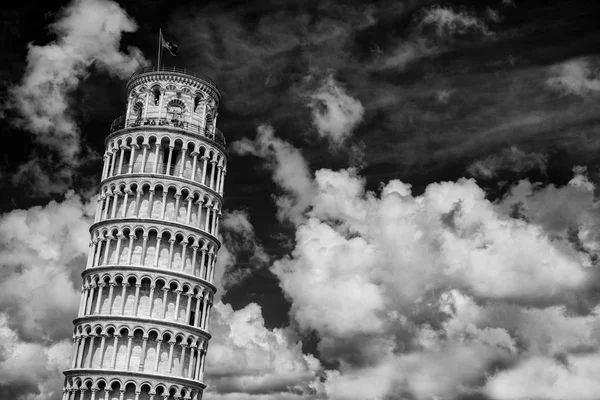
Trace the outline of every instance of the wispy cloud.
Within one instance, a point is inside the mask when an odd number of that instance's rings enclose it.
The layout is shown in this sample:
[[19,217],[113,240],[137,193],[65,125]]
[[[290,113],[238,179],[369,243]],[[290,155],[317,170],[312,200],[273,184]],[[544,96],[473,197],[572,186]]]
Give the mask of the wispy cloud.
[[333,75],[328,75],[319,87],[307,94],[309,101],[309,106],[312,111],[312,121],[320,137],[328,139],[333,148],[338,148],[351,135],[352,131],[362,119],[364,114],[364,108],[360,101],[350,96],[342,86],[334,79]]
[[561,93],[583,96],[591,93],[600,91],[600,61],[593,59],[579,59],[568,61],[552,68],[552,77],[548,78],[547,83],[549,87]]
[[28,44],[27,67],[20,83],[9,88],[9,95],[3,106],[4,110],[10,109],[16,111],[16,116],[11,122],[17,127],[31,132],[36,142],[58,153],[61,161],[73,166],[77,166],[81,145],[80,130],[74,116],[72,96],[77,87],[90,73],[92,67],[120,78],[125,78],[138,68],[147,62],[138,48],[130,47],[127,54],[119,50],[122,34],[137,30],[136,22],[115,2],[108,0],[74,0],[57,14],[57,20],[48,26],[49,31],[56,36],[55,40],[45,45]]
[[491,155],[483,159],[471,163],[467,168],[467,172],[475,178],[490,179],[496,178],[500,172],[509,172],[518,173],[527,172],[533,169],[537,169],[544,173],[546,169],[547,157],[544,155],[536,152],[528,153],[520,149],[515,146],[511,146],[496,154]]

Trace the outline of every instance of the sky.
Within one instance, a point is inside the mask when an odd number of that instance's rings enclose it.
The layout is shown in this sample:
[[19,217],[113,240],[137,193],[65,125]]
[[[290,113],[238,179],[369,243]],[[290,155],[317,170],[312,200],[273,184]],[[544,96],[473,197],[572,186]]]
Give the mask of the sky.
[[62,395],[62,371],[70,365],[72,321],[76,314],[102,166],[104,140],[111,122],[125,111],[125,82],[137,68],[155,63],[159,27],[180,47],[177,57],[164,56],[163,63],[204,73],[216,81],[223,98],[217,125],[227,138],[229,158],[217,277],[218,293],[211,317],[205,399],[224,400],[449,400],[594,400],[600,392],[600,206],[597,199],[599,180],[600,16],[593,1],[530,1],[520,0],[458,1],[136,1],[88,0],[36,2],[24,0],[0,8],[3,62],[0,66],[0,191],[0,393],[11,399],[58,400]]

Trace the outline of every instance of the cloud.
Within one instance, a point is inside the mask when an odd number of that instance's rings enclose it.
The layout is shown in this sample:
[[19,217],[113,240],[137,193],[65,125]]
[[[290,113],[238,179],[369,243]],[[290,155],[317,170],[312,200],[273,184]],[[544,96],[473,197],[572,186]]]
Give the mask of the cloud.
[[213,336],[207,358],[206,381],[210,383],[210,398],[221,399],[308,399],[310,394],[314,392],[311,385],[320,369],[320,363],[314,356],[302,354],[302,343],[294,340],[286,329],[277,329],[270,330],[265,327],[260,307],[253,302],[238,310],[234,311],[230,305],[216,302],[212,312],[209,330]]
[[506,148],[497,154],[491,155],[481,160],[478,160],[470,164],[467,168],[467,172],[472,176],[476,178],[487,179],[492,179],[497,177],[500,173],[504,172],[521,173],[530,171],[536,169],[545,174],[546,170],[547,157],[543,154],[534,152],[527,153],[515,146],[511,146],[510,148]]
[[[489,392],[487,383],[510,372],[531,357],[567,357],[600,348],[600,323],[596,315],[594,253],[586,247],[594,240],[573,239],[573,228],[551,221],[553,212],[558,221],[569,219],[578,231],[590,232],[598,220],[593,196],[594,186],[587,178],[584,169],[577,168],[573,179],[567,186],[542,188],[523,180],[502,199],[492,203],[472,179],[430,184],[421,195],[412,195],[411,186],[396,179],[382,185],[376,193],[365,190],[366,182],[355,169],[317,171],[312,184],[315,189],[305,213],[296,220],[295,247],[290,255],[275,261],[270,269],[278,278],[285,296],[291,302],[290,319],[300,333],[317,333],[319,357],[339,367],[325,371],[324,379],[312,385],[316,393],[329,399],[413,398],[423,400],[438,397],[456,398]],[[273,168],[277,183],[283,187],[293,187],[294,175],[282,176]],[[555,213],[567,199],[574,199],[573,207]],[[514,204],[521,202],[523,218],[514,215]],[[271,142],[277,141],[271,130]]]
[[278,215],[279,220],[287,219],[298,222],[309,205],[313,195],[314,189],[308,166],[300,151],[287,142],[275,136],[272,126],[265,124],[258,126],[256,139],[252,140],[245,138],[231,144],[232,152],[239,155],[253,155],[265,159],[268,167],[273,173],[273,179],[282,189],[287,194],[277,197]]
[[108,0],[74,0],[59,12],[57,20],[49,25],[48,29],[57,37],[54,41],[42,46],[30,43],[28,47],[26,72],[20,83],[10,88],[8,101],[3,107],[16,110],[19,116],[12,121],[17,127],[33,132],[36,141],[59,152],[64,161],[74,163],[80,150],[80,133],[74,116],[71,97],[81,81],[89,75],[92,65],[98,69],[123,79],[147,62],[138,48],[130,47],[127,53],[119,52],[119,46],[122,34],[135,31],[137,26],[133,19],[115,2]]
[[0,216],[0,264],[2,271],[0,278],[0,333],[2,345],[0,349],[0,391],[11,394],[11,398],[30,398],[35,393],[42,393],[36,400],[60,398],[62,381],[59,373],[65,368],[71,353],[72,318],[76,315],[79,302],[81,280],[79,273],[84,268],[89,241],[88,229],[93,220],[92,215],[95,210],[95,202],[85,203],[70,191],[62,203],[52,201],[43,207],[38,206],[25,210],[15,210]]
[[5,314],[0,313],[0,388],[4,398],[19,399],[59,399],[62,395],[62,385],[61,374],[63,370],[68,368],[69,357],[72,352],[72,340],[61,340],[48,345],[40,343],[25,341],[20,338],[18,333],[10,328]]
[[491,34],[491,32],[484,22],[472,14],[465,11],[457,11],[449,7],[445,7],[438,5],[434,5],[423,12],[416,24],[416,31],[421,33],[430,32],[439,37],[451,37],[469,35],[477,35],[486,36]]
[[492,377],[485,386],[485,392],[494,399],[501,400],[508,400],[529,398],[555,400],[571,399],[576,400],[592,400],[597,398],[597,394],[600,390],[600,379],[598,378],[600,357],[598,353],[570,355],[561,360],[548,357],[533,357],[520,363],[514,368],[500,373]]
[[312,121],[320,137],[328,139],[331,145],[335,148],[340,146],[350,135],[358,123],[362,120],[364,113],[364,108],[360,101],[348,95],[343,87],[336,81],[332,75],[329,75],[317,89],[307,95],[309,102],[308,104],[312,111]]
[[392,68],[403,70],[412,63],[420,59],[438,54],[451,48],[456,45],[457,40],[464,38],[484,38],[492,35],[491,31],[483,20],[466,11],[457,11],[450,7],[436,5],[424,8],[414,15],[409,32],[404,39],[398,40],[396,44],[386,57],[378,57],[377,68],[387,69]]
[[568,61],[556,66],[551,69],[552,76],[545,82],[550,88],[560,93],[567,94],[571,94],[581,96],[600,91],[600,65],[596,59],[587,59],[583,58]]
[[[271,259],[256,238],[254,228],[250,221],[250,217],[247,211],[239,210],[227,211],[220,222],[219,227],[225,249],[228,256],[227,262],[220,266],[222,270],[222,277],[221,282],[226,290],[230,287],[239,284],[256,270],[265,267]],[[218,257],[221,258],[221,252]]]

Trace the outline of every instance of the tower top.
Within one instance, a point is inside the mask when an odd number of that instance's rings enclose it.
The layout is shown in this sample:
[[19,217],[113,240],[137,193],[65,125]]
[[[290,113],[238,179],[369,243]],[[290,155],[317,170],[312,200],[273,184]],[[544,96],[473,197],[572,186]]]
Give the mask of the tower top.
[[162,81],[175,82],[189,87],[191,91],[203,92],[212,97],[217,105],[220,103],[221,95],[215,82],[206,75],[183,68],[179,68],[172,66],[157,66],[153,65],[151,66],[143,67],[134,72],[127,83],[127,93],[130,94],[131,90],[138,86],[145,84],[151,84]]

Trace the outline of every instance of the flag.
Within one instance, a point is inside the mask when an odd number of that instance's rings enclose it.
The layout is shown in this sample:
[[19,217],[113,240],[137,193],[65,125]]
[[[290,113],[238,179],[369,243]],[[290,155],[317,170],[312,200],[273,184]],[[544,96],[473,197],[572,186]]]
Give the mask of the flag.
[[178,48],[178,46],[172,42],[166,39],[165,38],[161,33],[160,35],[162,47],[166,48],[173,56],[176,56]]

